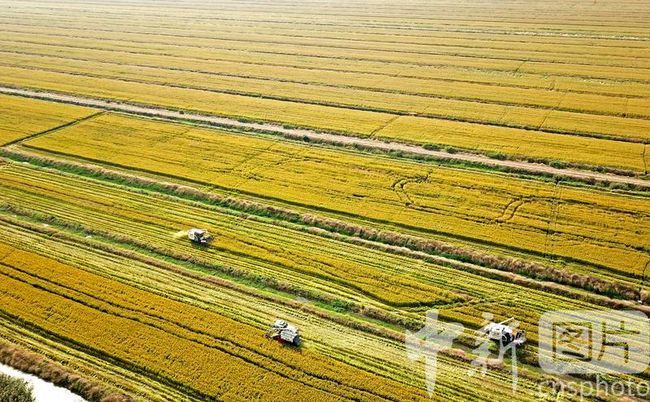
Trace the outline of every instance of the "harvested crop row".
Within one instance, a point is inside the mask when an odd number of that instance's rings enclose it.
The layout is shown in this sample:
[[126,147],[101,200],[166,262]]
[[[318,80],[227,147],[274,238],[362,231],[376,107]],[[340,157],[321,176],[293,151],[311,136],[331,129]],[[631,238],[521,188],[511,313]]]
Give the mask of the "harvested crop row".
[[[526,293],[528,302],[538,306],[537,311],[525,306],[520,315],[539,314],[525,324],[535,327],[544,306],[559,303],[566,306],[571,299],[500,282],[492,279],[368,248],[364,248],[257,221],[249,217],[242,226],[241,218],[213,208],[199,207],[173,198],[147,196],[67,175],[57,175],[21,166],[11,166],[12,174],[21,178],[4,177],[2,200],[6,208],[14,205],[13,214],[23,211],[25,217],[70,229],[129,246],[140,245],[138,249],[147,251],[147,244],[155,244],[156,253],[169,258],[179,253],[191,254],[194,267],[218,274],[218,264],[223,263],[236,271],[225,271],[231,277],[239,270],[250,269],[254,276],[280,279],[295,287],[280,289],[291,292],[304,288],[306,296],[315,290],[338,298],[344,303],[353,302],[386,310],[392,308],[376,301],[399,291],[408,294],[411,305],[426,304],[432,300],[444,317],[449,309],[453,317],[457,304],[481,306],[486,300],[496,303],[495,294],[505,303],[521,291]],[[204,225],[217,237],[209,249],[197,249],[186,245],[186,240],[174,235],[177,229],[194,223]],[[387,283],[381,289],[375,285],[376,298],[369,298],[340,282],[350,274],[354,275],[345,282],[367,288],[378,278],[384,278]],[[472,317],[464,316],[461,320],[477,328],[480,324],[480,313]],[[417,291],[428,286],[432,294],[420,296]],[[332,279],[321,280],[322,272],[332,273]],[[405,310],[398,313],[406,319],[414,318]],[[519,307],[509,306],[509,313],[519,312]],[[247,262],[252,256],[256,259],[247,268]],[[578,302],[575,308],[582,308],[583,302]]]
[[[95,307],[85,312],[93,317],[98,308],[102,310],[104,319],[111,323],[119,317],[123,320],[131,316],[138,317],[138,326],[144,327],[142,334],[146,335],[152,323],[166,330],[160,341],[164,342],[169,335],[176,334],[181,337],[176,342],[180,352],[187,352],[191,348],[190,339],[194,339],[194,343],[208,335],[221,339],[231,341],[266,353],[275,354],[274,361],[289,359],[291,366],[309,362],[308,373],[319,369],[320,354],[309,349],[295,356],[264,340],[259,329],[243,326],[206,310],[193,307],[186,301],[182,303],[156,296],[83,271],[36,255],[15,249],[3,260],[2,272],[7,280],[4,286],[15,285],[17,289],[4,289],[5,297],[10,294],[15,296],[17,291],[23,291],[27,295],[31,295],[35,290],[26,286],[26,283],[38,284],[43,289],[49,290],[49,294],[40,292],[44,297],[43,303],[50,302],[49,310],[55,312],[48,322],[57,317],[64,321],[56,327],[65,328],[66,321],[73,318],[62,319],[56,312],[62,304],[70,306],[71,311],[84,310],[88,307]],[[466,364],[447,358],[441,358],[441,391],[445,392],[457,374],[467,368]],[[371,377],[363,371],[356,370],[330,359],[328,370],[339,370],[335,375],[331,371],[325,378],[332,376],[345,376],[344,385],[353,382],[357,378],[367,382]],[[190,384],[204,383],[206,387],[214,386],[214,371],[205,369],[209,366],[202,365],[202,372],[193,372],[196,377]],[[385,379],[375,385],[374,393],[391,392],[391,387],[404,391],[412,389]],[[373,348],[378,357],[398,345],[388,347],[386,343],[376,343]],[[509,378],[498,373],[490,373],[488,377],[480,380],[499,383]],[[406,355],[398,356],[392,364],[396,368],[403,364],[401,370],[407,370]],[[30,304],[37,311],[21,312],[21,316],[32,318],[38,315],[39,301]],[[188,295],[199,295],[214,291],[203,288],[199,290],[194,290]],[[121,334],[124,341],[119,344],[126,346],[129,342],[133,342],[127,334]],[[218,304],[211,300],[211,309],[231,303]],[[526,382],[522,385],[533,390],[533,384]],[[64,294],[68,300],[64,301],[55,297]],[[155,365],[156,360],[149,357],[148,364]],[[69,300],[75,300],[84,305],[70,304]],[[517,397],[525,400],[529,398],[523,393]],[[233,327],[226,331],[222,331],[226,324]],[[336,393],[344,392],[342,383]],[[355,335],[344,330],[345,337]],[[468,393],[470,384],[465,384],[469,387],[460,387]],[[14,304],[10,302],[3,308],[11,308]],[[113,269],[119,272],[120,268],[116,263]],[[249,309],[244,309],[239,315],[248,313]],[[83,281],[84,286],[79,288],[78,281]],[[153,351],[151,345],[147,350],[144,354]],[[161,278],[156,280],[159,287],[162,282]],[[102,302],[102,299],[110,300],[110,304]],[[327,331],[328,324],[320,325]],[[72,289],[85,289],[81,293]],[[365,343],[363,336],[357,340]],[[91,261],[98,261],[95,255]],[[408,397],[403,392],[400,397]],[[202,357],[194,355],[195,360]],[[332,338],[341,337],[340,333]],[[274,314],[271,310],[265,314]],[[166,281],[166,284],[177,283]],[[216,319],[220,324],[215,326]],[[164,369],[160,373],[164,373],[168,370]],[[263,398],[266,392],[261,392]],[[182,371],[176,374],[183,375]],[[372,383],[366,383],[366,387]]]
[[[463,323],[471,328],[478,328],[483,324],[482,314],[488,311],[496,315],[500,319],[515,315],[521,323],[521,328],[530,332],[530,341],[537,342],[537,325],[542,314],[551,306],[557,309],[588,309],[601,308],[589,303],[499,282],[488,278],[468,274],[461,271],[453,272],[413,260],[401,259],[397,263],[409,270],[418,271],[420,281],[426,283],[433,280],[442,283],[446,283],[460,294],[470,292],[473,297],[464,301],[448,305],[434,306],[439,309],[441,318]],[[412,322],[419,322],[424,313],[423,309],[418,310],[421,314],[413,314],[406,310],[398,311],[370,300],[346,298],[356,295],[340,293],[340,305],[353,301],[367,306],[372,304],[381,311],[388,311]],[[370,253],[369,258],[375,258],[379,260],[398,260],[388,255],[371,250],[354,250],[344,256],[351,260],[358,251]],[[314,248],[310,243],[287,247],[290,254],[305,253]],[[164,242],[164,238],[158,237],[151,228],[139,227],[140,233],[149,236],[149,242]],[[254,274],[261,276],[269,275],[286,278],[277,274],[283,268],[276,265],[276,271],[267,273],[260,264]],[[61,254],[58,258],[64,261],[75,261],[83,266],[88,264],[86,257],[75,258]],[[302,283],[294,277],[286,277],[287,280],[294,279],[292,285],[302,287],[318,286],[317,281]],[[57,226],[67,223],[71,226],[79,225],[74,217],[67,217],[56,222]],[[137,235],[130,234],[120,234],[121,244],[133,248],[128,241]],[[194,267],[205,267],[201,261],[202,253],[195,251]],[[42,249],[51,257],[59,254],[36,245],[35,250]],[[105,236],[91,231],[86,233],[93,233],[93,237],[98,239]],[[289,231],[278,231],[278,235],[291,235]],[[111,227],[110,217],[108,213],[104,218]],[[328,252],[328,248],[318,248],[319,253]],[[107,237],[115,245],[119,244],[112,237]],[[38,222],[48,222],[50,226],[53,220],[47,219]],[[162,251],[161,258],[171,257]],[[524,299],[516,295],[523,293],[527,294]],[[381,315],[373,314],[374,319],[381,319]],[[88,216],[95,216],[94,211],[89,211]],[[330,283],[331,289],[338,286],[334,283]],[[112,220],[127,225],[118,219]],[[303,302],[308,303],[309,299],[303,298]],[[466,283],[466,289],[461,287]],[[242,313],[237,308],[236,313]]]
[[[528,296],[526,302],[518,306],[511,305],[514,300],[518,300],[513,294],[507,295],[502,289],[498,290],[488,285],[490,281],[486,279],[483,285],[505,298],[502,303],[496,304],[494,300],[486,304],[480,303],[471,303],[475,312],[471,315],[455,313],[456,308],[444,309],[440,313],[448,319],[458,320],[475,328],[481,324],[480,314],[484,311],[481,307],[503,317],[513,314],[522,319],[522,328],[531,332],[531,339],[535,341],[536,325],[540,314],[550,306],[558,306],[555,308],[593,308],[595,306],[573,300],[540,293],[527,291]],[[205,289],[195,293],[191,291],[179,293],[179,279],[166,278],[169,274],[154,273],[146,274],[147,278],[142,277],[143,272],[135,270],[132,275],[128,273],[125,267],[134,263],[122,263],[114,261],[116,271],[121,280],[129,283],[143,281],[144,286],[148,288],[152,285],[152,280],[157,283],[164,284],[165,289],[159,291],[168,297],[172,295],[178,295],[184,303],[188,303],[187,298],[193,299],[195,294],[202,295],[201,305],[205,307],[205,303],[222,310],[232,304],[226,299],[222,301],[214,300],[216,294],[208,295]],[[42,240],[35,243],[22,241],[21,244],[37,251],[41,250],[50,256],[65,261],[75,261],[86,269],[97,270],[107,273],[105,264],[94,267],[95,258],[90,259],[86,256],[81,255],[77,257],[63,249],[53,241],[49,241],[48,244],[40,244]],[[327,343],[340,338],[341,330],[332,328],[339,335],[330,337],[325,334],[320,334],[323,330],[316,325],[310,337],[318,334],[319,342]],[[238,299],[237,308],[227,313],[237,319],[241,319],[245,311],[250,311],[242,305],[241,296],[232,295]],[[396,359],[399,355],[392,357],[390,370],[398,370],[393,375],[401,376],[399,368],[394,366],[396,362],[402,362],[404,357]],[[265,323],[269,321],[274,313],[268,313],[269,318],[253,321],[254,325],[263,328]],[[317,346],[317,348],[325,347],[330,356],[346,352],[342,350],[329,350],[327,345]],[[376,359],[363,357],[359,363],[370,369],[367,365]],[[260,311],[260,301],[251,303],[251,310]],[[6,239],[14,239],[22,236],[8,231]],[[225,295],[223,290],[218,292],[218,299],[222,299]],[[113,302],[119,301],[123,296],[109,298]],[[92,291],[92,295],[97,295],[101,291]],[[367,350],[377,351],[376,346]],[[65,275],[78,278],[79,275]],[[304,319],[313,320],[308,318],[301,318],[300,322]],[[355,343],[362,342],[358,338]],[[152,270],[151,266],[147,271]],[[70,286],[74,288],[80,287]]]
[[[419,393],[414,389],[378,378],[308,351],[288,353],[280,346],[264,339],[262,332],[212,313],[206,313],[182,303],[174,302],[79,270],[30,253],[22,252],[12,248],[10,254],[4,257],[0,269],[4,277],[2,282],[3,310],[86,345],[98,348],[109,354],[159,372],[163,376],[189,385],[197,391],[222,398],[233,392],[233,385],[239,383],[238,378],[246,378],[248,393],[271,400],[281,383],[283,392],[306,392],[318,398],[330,398],[334,397],[370,399],[390,398],[413,399]],[[332,393],[330,397],[316,390],[323,390]],[[35,284],[50,291],[36,290]],[[87,329],[83,332],[72,330],[76,327]]]
[[[176,197],[164,202],[157,198],[140,198],[129,192],[117,192],[114,187],[99,186],[65,176],[46,174],[13,164],[4,176],[3,198],[7,203],[4,208],[12,212],[83,232],[196,264],[204,270],[239,277],[296,294],[339,304],[336,300],[354,301],[358,305],[349,307],[356,312],[359,304],[370,305],[382,300],[395,305],[434,304],[438,307],[455,301],[489,297],[485,278],[462,274],[439,266],[440,260],[428,264],[408,259],[388,258],[389,254],[371,251],[378,248],[392,253],[403,254],[403,248],[386,249],[375,243],[371,244],[334,236],[338,239],[372,249],[359,248],[301,233],[306,229],[310,233],[327,237],[325,233],[289,224],[289,229],[298,229],[300,233],[286,229],[286,223],[278,222],[282,228],[258,224],[256,219],[248,215],[223,215],[227,210],[192,206],[178,207]],[[585,267],[566,267],[553,274],[541,265],[541,270],[527,271],[526,275],[540,276],[581,287],[598,286],[599,292],[630,295],[630,285],[627,291],[612,282],[614,276],[607,271],[604,288],[586,275],[578,275],[566,281],[571,272],[585,272]],[[196,251],[179,240],[184,234],[179,229],[200,224],[217,235],[216,249]],[[239,200],[239,207],[227,202],[228,207],[253,213],[249,203]],[[620,274],[614,279],[619,282],[631,282],[635,290],[638,282]],[[515,267],[526,267],[518,262],[510,262],[505,267],[498,265],[499,269],[511,270]],[[480,258],[492,259],[494,250],[487,250],[488,254],[478,254]],[[563,294],[557,288],[542,286],[543,290]],[[487,273],[475,267],[469,271],[482,276]],[[426,288],[434,290],[433,295],[420,292]],[[256,212],[266,217],[270,211],[266,210]],[[388,280],[392,284],[378,283],[380,278]],[[314,223],[308,220],[300,222],[311,227]],[[197,193],[178,194],[193,198]],[[110,210],[105,208],[108,199],[112,202]],[[451,266],[464,271],[470,267]],[[272,214],[277,219],[293,219]],[[528,282],[527,287],[541,289]],[[478,255],[470,250],[472,260]],[[507,276],[496,279],[512,281]],[[505,286],[498,292],[507,294]],[[247,222],[242,228],[241,218]],[[153,210],[150,205],[161,205]],[[215,227],[215,217],[220,222]]]
[[[408,162],[364,154],[281,142],[207,129],[193,129],[183,125],[157,122],[114,115],[105,115],[91,121],[27,142],[29,146],[74,156],[191,180],[227,189],[327,211],[348,214],[416,229],[476,240],[515,249],[594,264],[603,268],[639,275],[647,261],[649,205],[646,199],[568,188],[547,183],[512,179],[499,175],[476,173],[438,167],[425,163]],[[517,200],[534,205],[507,214],[507,205]],[[576,240],[583,242],[580,248],[572,247]],[[184,155],[201,155],[201,159],[184,157]]]
[[[214,209],[179,203],[177,199],[147,196],[109,186],[14,165],[0,174],[3,179],[1,202],[45,216],[53,216],[73,227],[111,234],[115,240],[131,239],[142,245],[153,243],[159,252],[180,255],[192,255],[192,260],[210,266],[224,266],[288,281],[298,286],[332,293],[332,297],[339,297],[364,303],[375,303],[379,300],[392,303],[429,304],[441,305],[487,297],[488,282],[501,287],[499,294],[514,292],[514,288],[473,275],[447,268],[352,245],[250,219],[242,226],[243,217]],[[180,231],[193,225],[204,225],[217,237],[211,248],[198,250],[185,243]]]
[[[31,240],[22,239],[26,234],[6,228],[3,241],[17,242],[20,238],[21,247],[28,247],[32,250],[47,253],[48,256],[64,261],[74,261],[85,270],[98,271],[105,275],[117,275],[117,279],[126,283],[141,282],[144,287],[150,289],[153,283],[163,284],[164,289],[155,292],[169,297],[173,296],[186,304],[200,295],[200,305],[204,308],[210,306],[226,313],[239,321],[251,314],[257,316],[264,310],[259,308],[269,302],[252,301],[249,310],[243,302],[242,295],[234,293],[232,297],[237,300],[237,308],[228,308],[233,304],[225,295],[229,292],[224,289],[209,295],[203,284],[197,293],[189,289],[181,291],[179,283],[187,281],[169,277],[172,273],[158,270],[150,265],[143,271],[136,267],[139,263],[117,261],[115,256],[111,257],[113,268],[112,274],[105,262],[97,266],[100,260],[76,253],[71,253],[63,246],[55,240]],[[384,351],[387,345],[384,341],[381,347],[367,345],[367,349],[374,357],[364,356],[348,350],[342,334],[348,331],[341,328],[332,328],[331,324],[316,323],[309,315],[302,317],[295,308],[287,307],[281,315],[290,315],[304,326],[315,329],[309,332],[310,339],[316,335],[319,340],[316,348],[326,350],[329,356],[345,355],[345,361],[354,361],[372,371],[379,370],[389,370],[391,376],[397,376],[401,378],[405,375],[410,378],[409,382],[413,381],[413,373],[398,346],[397,354],[390,357],[386,356],[387,361],[380,363],[376,366],[370,363],[381,356],[377,354],[379,350]],[[588,309],[597,307],[565,298],[560,298],[529,291],[527,301],[521,304],[522,311],[516,306],[510,305],[515,298],[508,295],[500,306],[492,305],[494,301],[486,303],[470,303],[477,312],[471,316],[466,314],[458,315],[453,311],[457,308],[443,309],[442,315],[449,319],[458,320],[475,328],[481,325],[480,313],[488,310],[500,316],[516,315],[523,321],[521,326],[531,332],[531,338],[535,340],[536,326],[539,316],[543,311],[542,307],[556,306],[556,308],[579,308]],[[264,313],[260,320],[246,321],[262,329],[276,313],[271,311]],[[441,368],[445,379],[448,373],[454,376],[460,368],[450,367],[451,372],[447,372],[447,359],[445,359]],[[361,334],[357,332],[354,343],[360,345],[365,336],[358,338]],[[332,336],[324,333],[325,329],[334,331]],[[503,291],[493,289],[497,293],[505,297]],[[452,364],[458,366],[460,362],[456,362]],[[60,235],[55,237],[61,239]],[[341,340],[341,344],[336,340]]]

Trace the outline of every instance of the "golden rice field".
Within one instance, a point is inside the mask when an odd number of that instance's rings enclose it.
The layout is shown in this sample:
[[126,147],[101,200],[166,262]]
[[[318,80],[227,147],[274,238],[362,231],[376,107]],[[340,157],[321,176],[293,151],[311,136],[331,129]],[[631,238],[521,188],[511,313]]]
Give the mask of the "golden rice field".
[[[386,222],[420,231],[438,233],[454,238],[468,238],[498,246],[581,261],[593,267],[639,275],[649,261],[648,250],[650,235],[650,205],[645,198],[629,197],[567,188],[553,184],[507,178],[497,175],[434,167],[426,163],[398,161],[389,158],[287,143],[282,140],[259,138],[209,129],[203,129],[109,114],[105,114],[74,126],[26,142],[24,146],[90,160],[180,178],[230,191],[276,200],[281,199],[288,204],[381,222]],[[573,247],[578,240],[582,247]]]
[[[172,0],[79,1],[9,0],[0,9],[0,363],[36,375],[91,402],[172,401],[591,401],[621,402],[645,400],[640,391],[650,380],[650,367],[630,373],[576,375],[548,373],[540,362],[554,355],[539,318],[553,310],[582,310],[612,318],[629,310],[650,315],[650,210],[648,175],[650,131],[650,9],[644,1],[414,0],[311,1]],[[511,319],[528,341],[499,360],[499,345],[476,332],[487,323]],[[436,354],[435,389],[427,381],[436,345],[413,352],[412,339],[430,340],[432,329],[450,331],[462,323],[461,334]],[[299,328],[302,344],[297,347],[264,337],[271,324],[279,318]],[[627,383],[625,398],[608,391],[558,393],[558,387],[591,385]],[[214,237],[207,246],[189,241],[189,228],[204,228]],[[615,351],[603,350],[599,357],[612,367],[621,368]],[[439,314],[436,329],[426,317],[433,309]]]
[[[367,26],[369,19],[353,30],[345,19],[334,25],[325,23],[309,33],[296,34],[307,22],[296,16],[233,8],[214,18],[225,26],[210,26],[210,18],[193,22],[193,32],[183,31],[184,23],[203,10],[199,7],[162,25],[146,22],[125,25],[118,15],[143,8],[136,3],[119,10],[61,8],[47,13],[22,5],[4,11],[1,68],[4,85],[22,86],[196,111],[251,120],[269,120],[289,125],[447,147],[485,153],[502,153],[508,157],[602,166],[642,173],[646,171],[645,145],[648,141],[650,100],[648,93],[650,61],[638,53],[647,48],[626,32],[618,34],[572,23],[553,32],[515,31],[512,22],[519,14],[505,15],[488,26],[471,18],[482,6],[470,7],[462,25],[452,30],[435,18],[426,26],[415,25],[401,33],[386,21],[408,22],[408,11],[384,16],[386,27]],[[30,16],[28,22],[11,20],[18,13]],[[587,154],[570,152],[577,147],[588,150]],[[609,14],[608,5],[597,11]],[[259,24],[260,13],[268,20]],[[521,12],[521,3],[512,7]],[[255,31],[247,29],[255,21]],[[91,29],[100,23],[102,30]]]
[[[198,296],[176,286],[179,271],[159,262],[171,259],[181,260],[191,246],[179,247],[174,237],[175,229],[184,225],[183,219],[207,223],[216,218],[220,225],[211,229],[220,239],[213,249],[197,252],[193,259],[200,274],[189,277],[199,283],[219,271],[229,274],[236,282],[222,290],[241,298],[241,284],[250,269],[259,277],[270,275],[285,282],[284,296],[245,292],[245,297],[253,299],[251,308],[272,302],[270,311],[264,311],[262,317],[241,317],[240,302],[235,306],[221,295],[216,300],[200,292],[199,306],[210,306],[226,315],[246,322],[253,327],[247,331],[259,332],[274,313],[273,304],[295,304],[290,294],[307,294],[327,300],[347,300],[399,315],[404,319],[417,319],[420,313],[407,306],[398,310],[358,288],[354,280],[334,281],[310,267],[337,265],[337,255],[356,262],[356,270],[367,282],[394,274],[395,267],[404,267],[401,275],[408,275],[409,267],[419,267],[411,274],[435,293],[453,292],[463,297],[462,303],[454,299],[433,301],[440,310],[443,317],[476,326],[480,325],[481,305],[490,305],[490,310],[502,316],[516,313],[524,328],[534,333],[539,316],[550,306],[556,305],[565,308],[601,308],[596,304],[580,301],[490,279],[437,265],[358,247],[265,222],[252,221],[245,229],[240,225],[241,217],[168,197],[142,194],[99,182],[23,166],[6,168],[25,180],[12,180],[2,198],[3,212],[0,219],[9,228],[0,241],[7,242],[0,251],[5,276],[21,283],[39,284],[86,307],[107,304],[99,311],[110,316],[135,319],[137,311],[145,311],[144,318],[157,319],[170,308],[182,309],[167,325],[203,335],[207,329],[191,329],[184,326],[200,326],[200,309],[193,313],[186,304],[169,302],[143,291],[141,286],[157,295],[174,295],[173,300],[184,302]],[[314,347],[320,353],[341,356],[356,366],[414,385],[422,384],[403,356],[393,361],[391,356],[399,355],[399,343],[375,335],[370,339],[371,353],[386,349],[387,357],[374,356],[377,362],[369,362],[366,355],[350,356],[344,341],[329,333],[319,333],[318,324],[312,323],[314,342],[325,343]],[[149,251],[150,260],[128,262],[120,252],[126,250]],[[47,325],[31,315],[38,306],[29,303],[30,315],[19,315],[46,332]],[[148,308],[125,307],[128,314],[112,310],[121,303],[140,303]],[[390,283],[393,288],[408,292],[413,290],[409,283]],[[214,328],[216,317],[207,315],[204,328]],[[85,188],[73,197],[66,195],[70,188]],[[26,293],[17,283],[7,280],[16,292]],[[360,331],[352,329],[350,337],[369,337]],[[88,347],[95,345],[92,338],[77,340]],[[259,238],[259,243],[241,247],[233,246]],[[132,343],[126,343],[131,361],[135,358]],[[496,387],[504,383],[505,376],[492,378]],[[275,252],[255,255],[253,247]],[[379,328],[374,331],[387,336],[395,332]],[[150,243],[154,238],[157,248],[148,250],[146,238]],[[189,384],[192,389],[201,390],[198,380]],[[308,315],[304,318],[293,317],[295,321],[311,320],[314,316]],[[156,367],[157,360],[146,363],[144,367]],[[250,256],[247,261],[239,255],[242,251]],[[423,307],[432,301],[420,298]],[[132,274],[123,266],[134,265]],[[185,325],[180,317],[192,317]],[[249,338],[259,344],[259,335]],[[315,358],[308,357],[314,370]],[[45,234],[58,240],[44,240]],[[160,329],[155,320],[150,326]],[[334,319],[327,314],[320,319]],[[154,266],[146,261],[159,261]],[[444,364],[455,365],[453,359]]]
[[54,104],[47,102],[0,95],[0,104],[2,108],[0,116],[0,145],[4,145],[66,125],[88,117],[97,112],[91,109],[73,106]]
[[[235,289],[206,289],[206,283],[198,278],[188,278],[161,268],[91,250],[92,264],[82,263],[80,268],[13,248],[12,258],[4,257],[0,267],[6,292],[16,296],[7,310],[26,317],[38,330],[23,341],[38,342],[38,336],[55,327],[58,333],[64,332],[59,323],[65,321],[72,342],[64,346],[80,343],[87,347],[111,348],[111,356],[123,356],[131,364],[129,375],[143,380],[131,381],[122,377],[117,366],[106,371],[107,382],[162,401],[164,395],[202,393],[191,399],[200,399],[206,395],[224,395],[229,387],[234,394],[238,383],[237,378],[214,381],[215,370],[233,370],[232,375],[245,375],[242,371],[257,372],[260,377],[257,392],[260,397],[274,399],[268,392],[284,381],[283,390],[303,395],[302,388],[310,389],[319,398],[354,396],[363,399],[422,399],[422,381],[401,349],[401,343],[331,322],[329,317],[316,317],[292,305],[290,300],[246,295]],[[267,320],[280,313],[307,328],[313,328],[315,348],[309,351],[293,352],[269,343],[262,336]],[[451,368],[469,366],[452,358],[442,357],[438,364],[450,367],[438,380],[449,394],[467,392],[478,387],[478,381],[471,381],[456,388],[459,379]],[[52,242],[35,233],[16,232],[10,233],[29,246],[42,250],[44,246],[57,257],[78,252],[61,242]],[[74,323],[66,311],[56,312],[47,306],[39,307],[49,312],[43,317],[36,300],[69,309],[82,309],[84,314],[73,315],[78,320],[94,320],[94,324]],[[82,370],[96,371],[103,356],[88,355],[73,362]],[[506,373],[490,372],[488,378],[480,379],[499,387],[509,382]],[[165,349],[165,342],[174,342],[177,356],[150,353],[151,344]],[[157,376],[188,375],[183,384],[160,382]],[[72,332],[79,325],[92,325],[98,333],[95,337]],[[118,330],[120,341],[115,343],[100,334]],[[71,290],[81,283],[88,283],[90,294]],[[20,302],[31,292],[38,292],[28,305]],[[351,339],[361,347],[352,352],[346,345]],[[186,359],[207,359],[197,371],[195,363]],[[238,338],[223,333],[227,325],[234,325],[240,328],[229,328]],[[278,379],[270,370],[274,366],[284,374]],[[535,382],[531,377],[523,386],[533,390]],[[156,341],[141,339],[142,335],[154,336]],[[101,297],[110,297],[110,305],[103,302]],[[246,388],[253,388],[247,383],[254,378],[246,378]],[[105,327],[110,323],[117,327],[111,329]],[[344,359],[348,364],[340,363],[338,359]],[[334,382],[337,390],[330,388]],[[10,330],[3,328],[3,335]],[[211,367],[210,373],[203,367]]]

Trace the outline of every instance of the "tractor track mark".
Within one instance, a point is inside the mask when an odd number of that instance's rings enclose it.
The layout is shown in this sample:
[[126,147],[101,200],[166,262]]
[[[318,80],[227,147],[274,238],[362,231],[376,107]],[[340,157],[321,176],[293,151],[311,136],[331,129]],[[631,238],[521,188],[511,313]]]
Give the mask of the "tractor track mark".
[[518,198],[517,199],[513,199],[506,204],[503,210],[501,215],[495,219],[496,222],[501,223],[510,221],[514,218],[519,208],[525,204],[528,200]]

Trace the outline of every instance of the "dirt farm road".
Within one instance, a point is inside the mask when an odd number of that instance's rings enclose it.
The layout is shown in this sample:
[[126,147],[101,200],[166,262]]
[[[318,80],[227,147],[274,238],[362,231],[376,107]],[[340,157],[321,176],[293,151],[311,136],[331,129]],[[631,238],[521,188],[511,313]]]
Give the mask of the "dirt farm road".
[[363,138],[296,128],[288,128],[278,124],[266,123],[244,122],[234,119],[205,114],[183,113],[173,110],[151,106],[146,106],[66,94],[0,86],[0,94],[21,96],[108,110],[131,114],[170,120],[189,120],[208,125],[228,127],[268,132],[281,135],[288,138],[300,139],[307,138],[314,141],[332,144],[349,145],[385,151],[399,151],[407,153],[423,155],[444,160],[454,160],[481,164],[489,166],[515,169],[534,173],[538,173],[568,177],[580,180],[593,180],[636,185],[645,188],[650,188],[650,181],[634,177],[574,169],[562,169],[542,164],[521,161],[503,160],[495,159],[482,155],[461,152],[453,153],[437,150],[429,150],[417,145],[383,141],[375,139]]

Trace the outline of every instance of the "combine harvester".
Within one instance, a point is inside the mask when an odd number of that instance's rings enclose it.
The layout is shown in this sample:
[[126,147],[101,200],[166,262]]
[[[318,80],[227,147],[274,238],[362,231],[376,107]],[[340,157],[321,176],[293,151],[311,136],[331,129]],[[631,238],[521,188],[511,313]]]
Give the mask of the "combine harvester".
[[298,328],[294,326],[289,324],[283,320],[276,320],[275,322],[267,332],[265,335],[268,338],[276,340],[284,344],[289,344],[294,346],[299,347],[301,343],[301,339],[300,337]]
[[208,245],[213,239],[210,233],[206,230],[202,229],[193,228],[188,231],[188,239],[193,242],[200,245]]
[[499,323],[490,323],[484,327],[477,331],[481,336],[487,336],[491,341],[500,342],[503,346],[513,343],[514,346],[518,347],[522,345],[526,342],[525,331],[516,331],[510,326],[506,324],[515,319],[513,317]]

